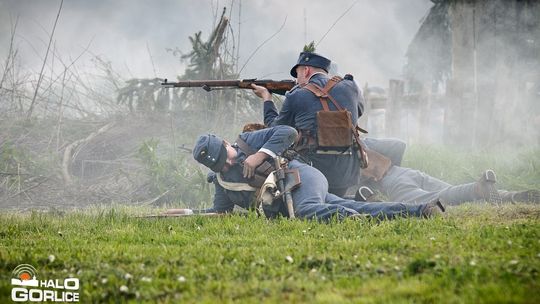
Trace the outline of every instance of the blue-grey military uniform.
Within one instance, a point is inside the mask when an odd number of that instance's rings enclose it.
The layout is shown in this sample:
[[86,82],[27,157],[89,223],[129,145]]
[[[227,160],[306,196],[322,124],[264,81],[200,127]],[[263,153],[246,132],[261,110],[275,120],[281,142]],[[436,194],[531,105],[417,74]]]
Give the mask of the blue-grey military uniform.
[[[305,88],[297,86],[287,93],[282,107],[279,112],[271,100],[264,102],[264,122],[267,126],[286,125],[292,126],[303,133],[317,134],[316,113],[323,109],[318,97]],[[349,186],[357,185],[360,169],[360,161],[353,151],[348,151],[343,154],[318,154],[316,150],[310,150],[302,155],[311,162],[313,166],[321,171],[329,181],[329,192],[343,196]],[[344,79],[334,86],[330,92],[337,102],[352,114],[352,120],[354,124],[363,111],[363,101],[361,91],[352,79]],[[317,54],[302,52],[298,61],[291,71],[293,77],[297,77],[295,69],[298,65],[310,65],[328,70],[329,60]],[[330,78],[326,74],[316,73],[308,81],[324,88]],[[329,102],[329,110],[337,110],[333,104]]]
[[386,195],[389,200],[409,203],[413,203],[431,201],[438,199],[444,204],[455,205],[465,202],[469,202],[477,200],[481,198],[475,191],[475,183],[469,183],[454,186],[420,171],[400,166],[406,147],[406,143],[398,139],[385,139],[365,138],[364,142],[368,148],[377,152],[391,159],[392,165],[381,180],[376,182],[366,177],[362,177],[359,184],[377,190]]
[[[372,203],[358,202],[341,198],[328,192],[328,181],[319,170],[297,160],[291,160],[288,165],[291,169],[298,168],[302,185],[292,192],[295,212],[295,216],[299,218],[314,219],[325,221],[335,216],[339,219],[356,214],[364,214],[381,218],[393,218],[397,216],[421,216],[426,204],[380,203]],[[293,143],[297,133],[292,127],[284,126],[278,126],[271,128],[250,132],[243,133],[239,136],[254,150],[264,149],[279,155]],[[234,191],[223,188],[216,176],[213,180],[216,189],[212,208],[206,211],[211,212],[231,212],[235,204],[244,208],[250,208],[255,191]],[[194,158],[201,163],[219,171],[215,164],[220,162],[222,141],[212,135],[204,135],[199,137],[193,150]],[[240,163],[246,158],[246,154],[233,144],[238,153],[235,164],[225,172],[218,173],[222,181],[237,183],[246,183]],[[279,215],[288,216],[283,203],[264,209],[266,216],[272,217]]]

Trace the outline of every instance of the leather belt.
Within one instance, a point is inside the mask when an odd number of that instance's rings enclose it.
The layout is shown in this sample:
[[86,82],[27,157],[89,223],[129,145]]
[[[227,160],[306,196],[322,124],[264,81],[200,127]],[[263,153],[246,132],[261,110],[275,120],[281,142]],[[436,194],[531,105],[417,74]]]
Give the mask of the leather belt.
[[316,150],[316,154],[331,155],[352,155],[352,153],[351,149],[348,149],[344,151],[330,150]]

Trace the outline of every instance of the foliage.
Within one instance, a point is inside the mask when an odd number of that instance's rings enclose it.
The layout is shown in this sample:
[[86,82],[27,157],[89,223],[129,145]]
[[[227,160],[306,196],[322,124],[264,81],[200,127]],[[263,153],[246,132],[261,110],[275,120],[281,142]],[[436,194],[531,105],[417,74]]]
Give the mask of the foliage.
[[314,41],[313,41],[308,44],[304,46],[303,51],[304,52],[315,52],[315,45]]
[[117,90],[117,103],[121,105],[125,104],[131,113],[141,113],[164,112],[168,111],[171,106],[168,91],[166,88],[162,88],[160,84],[163,80],[156,78],[152,79],[131,79],[126,81],[127,85]]
[[201,39],[202,32],[200,31],[189,37],[190,42],[192,46],[192,50],[186,54],[182,54],[182,52],[178,50],[173,51],[173,54],[180,54],[180,60],[188,62],[188,67],[185,71],[184,75],[178,78],[183,79],[199,80],[208,79],[225,79],[234,75],[233,68],[233,63],[228,61],[221,53],[227,54],[228,50],[221,50],[225,41],[225,33],[229,25],[229,20],[225,15],[226,9],[224,8],[218,23],[206,42]]
[[21,146],[8,141],[0,144],[0,173],[0,177],[7,178],[8,184],[12,184],[8,181],[14,181],[21,182],[27,179],[32,179],[46,175],[51,176],[59,173],[58,162],[57,156],[46,151],[40,154],[35,151],[31,151],[29,147]]
[[159,141],[155,139],[151,139],[144,142],[139,149],[138,156],[144,164],[146,172],[150,178],[150,189],[152,196],[159,197],[163,197],[177,202],[181,202],[192,207],[200,207],[201,203],[210,201],[211,194],[209,185],[206,181],[206,175],[199,167],[182,155],[177,155],[173,158],[158,155],[158,145]]
[[[204,116],[208,127],[218,129],[226,128],[246,117],[258,117],[262,110],[260,101],[252,94],[234,89],[217,89],[210,92],[205,91],[200,88],[184,88],[179,94],[178,89],[174,89],[173,97],[174,101],[173,112],[196,111],[197,115]],[[235,70],[234,50],[229,49],[235,45],[227,42],[228,37],[227,30],[231,29],[224,10],[216,26],[205,42],[200,31],[189,37],[192,49],[187,54],[177,49],[171,50],[174,55],[180,55],[180,61],[189,63],[184,74],[178,77],[179,80],[203,80],[226,79],[235,79],[239,77]]]
[[467,205],[450,209],[447,218],[429,220],[407,219],[379,222],[366,220],[324,224],[308,221],[279,219],[268,221],[254,215],[213,218],[140,219],[133,216],[150,210],[117,208],[97,209],[63,215],[36,213],[29,215],[1,214],[0,239],[0,295],[5,300],[11,293],[10,276],[12,271],[18,264],[29,263],[37,269],[39,279],[62,279],[71,276],[81,279],[81,302],[122,302],[126,301],[188,303],[259,302],[282,303],[314,302],[333,303],[353,302],[386,303],[477,303],[540,302],[540,281],[538,277],[540,244],[539,206],[509,206]]
[[4,174],[0,174],[0,181],[5,184],[5,188],[8,189],[13,185],[22,181],[21,175],[21,166],[28,165],[28,155],[22,150],[8,142],[0,145],[0,171]]

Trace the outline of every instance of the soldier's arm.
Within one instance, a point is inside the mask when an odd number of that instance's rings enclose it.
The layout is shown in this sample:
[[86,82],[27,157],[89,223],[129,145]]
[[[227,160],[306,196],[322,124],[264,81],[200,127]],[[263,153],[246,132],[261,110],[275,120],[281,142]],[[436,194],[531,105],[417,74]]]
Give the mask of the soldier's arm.
[[[265,87],[259,86],[252,84],[253,92],[264,101],[264,110],[263,108],[264,121],[265,125],[269,126],[284,125],[288,125],[293,126],[294,121],[292,111],[290,111],[290,104],[289,97],[286,98],[283,105],[281,110],[279,112],[275,106],[270,93]],[[293,89],[289,93],[295,90]],[[286,94],[288,96],[291,94]]]
[[273,126],[273,123],[275,119],[279,114],[277,109],[273,101],[265,101],[263,105],[263,113],[264,117],[263,120],[265,125],[269,126]]
[[283,105],[281,109],[278,113],[273,101],[269,100],[264,102],[264,119],[265,125],[270,126],[286,125],[290,126],[294,126],[294,111],[292,110],[293,98],[289,96],[287,96],[284,101]]
[[241,134],[241,138],[251,147],[255,150],[259,150],[257,152],[247,157],[244,162],[243,172],[244,178],[250,178],[254,175],[256,167],[263,163],[267,159],[270,157],[274,158],[278,155],[280,155],[296,141],[297,132],[294,128],[287,126],[277,126],[275,127],[261,130],[253,132],[249,132]]
[[358,113],[358,117],[361,117],[364,111],[364,107],[365,101],[362,93],[359,89],[358,99],[358,103],[357,107]]
[[247,144],[255,150],[263,152],[272,157],[274,157],[281,154],[294,143],[298,134],[296,130],[289,126],[277,126],[257,131],[243,133],[240,135]]

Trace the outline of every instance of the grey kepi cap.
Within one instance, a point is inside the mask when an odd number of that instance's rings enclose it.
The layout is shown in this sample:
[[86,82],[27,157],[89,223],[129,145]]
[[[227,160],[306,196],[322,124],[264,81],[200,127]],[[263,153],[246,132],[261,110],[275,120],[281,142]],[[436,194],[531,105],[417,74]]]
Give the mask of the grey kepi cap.
[[193,157],[200,163],[204,165],[210,169],[215,172],[219,172],[222,170],[227,159],[227,152],[224,143],[222,139],[212,134],[208,134],[199,136],[193,149]]

